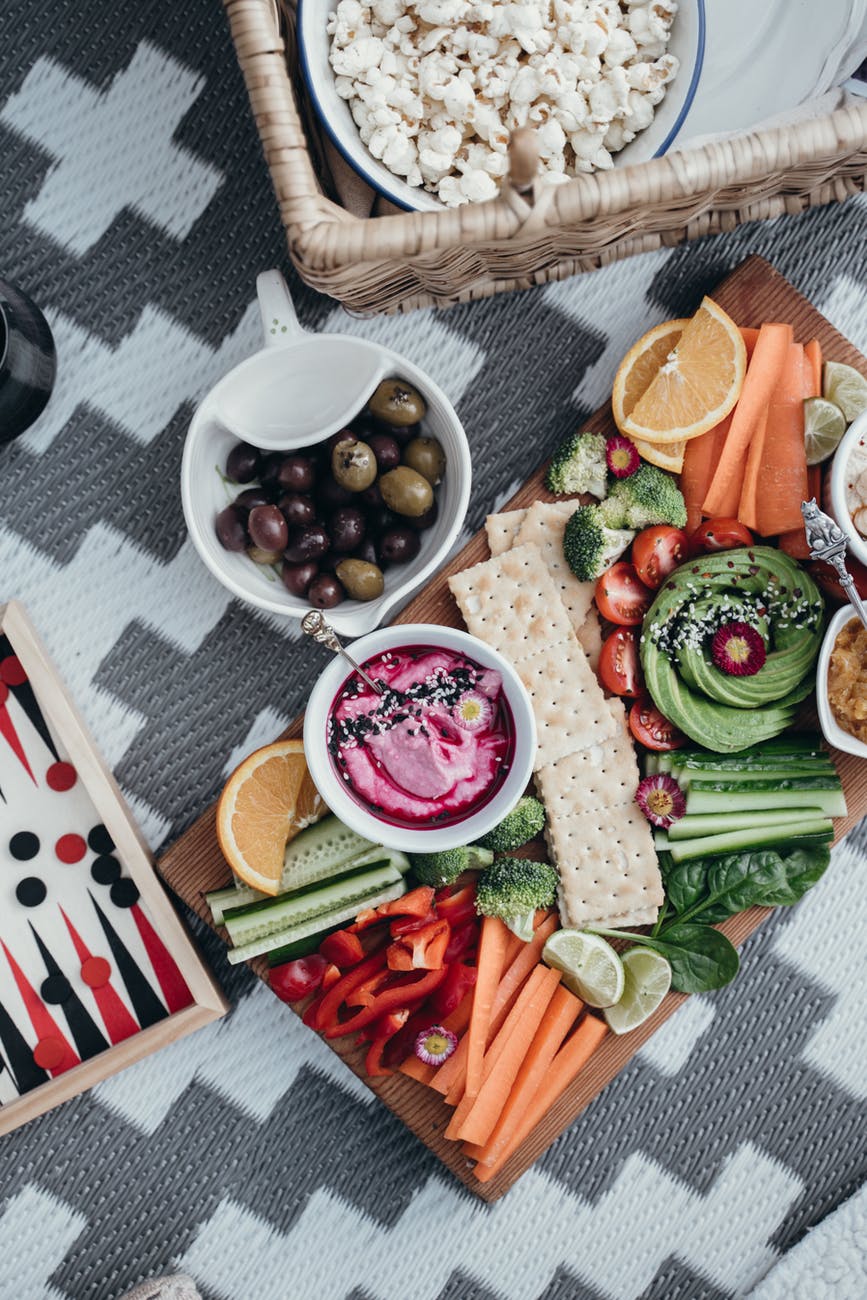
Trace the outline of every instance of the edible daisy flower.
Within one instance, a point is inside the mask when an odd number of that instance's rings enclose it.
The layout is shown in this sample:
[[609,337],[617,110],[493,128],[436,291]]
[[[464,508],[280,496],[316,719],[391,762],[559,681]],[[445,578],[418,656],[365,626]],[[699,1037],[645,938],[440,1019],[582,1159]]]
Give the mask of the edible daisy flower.
[[471,690],[463,693],[454,706],[453,715],[456,722],[462,728],[472,731],[482,728],[490,723],[492,715],[492,707],[489,699],[479,691]]
[[454,1033],[440,1025],[434,1025],[418,1034],[416,1039],[414,1051],[416,1056],[425,1064],[433,1066],[439,1066],[452,1055],[457,1045],[457,1038]]
[[711,646],[711,653],[714,664],[724,673],[735,676],[752,676],[759,672],[766,660],[766,648],[762,636],[755,628],[744,622],[734,622],[721,626],[714,635]]
[[668,774],[659,774],[646,777],[640,782],[636,794],[636,801],[647,819],[655,826],[665,829],[684,816],[686,808],[684,793],[676,781]]
[[629,477],[639,468],[640,458],[637,450],[632,441],[625,437],[617,435],[606,440],[606,462],[609,469],[614,476],[619,479]]

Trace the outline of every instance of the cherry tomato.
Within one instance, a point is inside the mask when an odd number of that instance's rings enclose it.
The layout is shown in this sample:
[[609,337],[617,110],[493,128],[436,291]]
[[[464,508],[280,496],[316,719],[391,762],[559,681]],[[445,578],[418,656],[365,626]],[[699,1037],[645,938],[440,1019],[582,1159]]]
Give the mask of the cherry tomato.
[[610,692],[619,696],[635,697],[643,693],[644,687],[639,661],[638,646],[638,634],[632,629],[620,627],[608,636],[601,649],[598,672],[603,684]]
[[[808,571],[829,597],[844,604],[848,599],[840,583],[836,572],[831,565],[824,563],[814,563],[809,566]],[[854,579],[856,590],[862,599],[867,599],[867,567],[849,554],[846,558],[846,565]]]
[[687,737],[682,733],[658,710],[649,696],[644,696],[636,701],[631,707],[629,715],[629,725],[634,738],[646,748],[657,751],[667,751],[682,747],[687,741]]
[[632,562],[640,579],[646,586],[655,590],[659,588],[665,578],[687,558],[689,545],[686,533],[674,527],[662,525],[645,529],[635,538],[632,548]]
[[689,540],[693,553],[725,550],[752,545],[754,540],[751,532],[736,518],[714,518],[704,521],[691,535]]
[[272,968],[269,979],[271,988],[282,1001],[292,1003],[302,999],[319,988],[329,964],[325,958],[317,953],[295,959]]
[[653,599],[653,594],[640,580],[632,564],[620,560],[603,573],[597,581],[595,592],[595,600],[600,613],[609,622],[624,626],[635,626],[641,623]]

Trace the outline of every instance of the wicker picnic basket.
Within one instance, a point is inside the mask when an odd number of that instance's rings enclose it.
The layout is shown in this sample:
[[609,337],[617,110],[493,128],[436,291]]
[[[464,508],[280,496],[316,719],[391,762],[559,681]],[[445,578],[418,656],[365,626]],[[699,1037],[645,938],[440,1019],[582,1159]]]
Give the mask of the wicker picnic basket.
[[568,277],[627,256],[737,227],[741,222],[772,217],[843,199],[867,188],[867,104],[843,108],[827,116],[787,127],[751,133],[636,165],[580,177],[567,184],[540,190],[537,202],[513,163],[514,185],[506,185],[497,200],[439,212],[389,214],[371,218],[354,217],[335,200],[319,129],[307,103],[295,58],[294,17],[288,3],[280,13],[274,0],[223,0],[287,236],[290,257],[304,281],[358,313],[403,311],[430,305],[444,306]]

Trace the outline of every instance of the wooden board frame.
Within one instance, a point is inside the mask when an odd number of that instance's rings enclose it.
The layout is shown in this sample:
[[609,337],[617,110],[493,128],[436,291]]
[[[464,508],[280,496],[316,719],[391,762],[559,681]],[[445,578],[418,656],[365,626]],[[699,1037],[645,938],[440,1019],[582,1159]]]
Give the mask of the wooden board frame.
[[152,855],[137,826],[116,781],[102,759],[93,740],[57,670],[20,602],[13,600],[0,607],[0,633],[5,634],[25,670],[39,702],[115,844],[117,854],[136,885],[163,942],[175,960],[193,996],[192,1004],[145,1028],[60,1075],[0,1107],[0,1137],[84,1091],[118,1071],[227,1013],[230,1006],[212,975],[208,971],[154,871]]
[[[472,1163],[461,1153],[460,1144],[444,1139],[443,1132],[452,1112],[437,1093],[400,1074],[382,1079],[368,1079],[363,1070],[364,1050],[335,1039],[329,1044],[343,1060],[463,1183],[486,1201],[499,1199],[623,1068],[643,1044],[683,1002],[686,995],[671,993],[652,1017],[636,1030],[620,1038],[609,1034],[577,1078],[495,1178],[483,1185],[472,1175]],[[721,282],[713,297],[741,326],[757,326],[772,319],[791,322],[800,341],[818,336],[826,356],[855,366],[867,374],[867,360],[778,272],[759,256],[749,258]],[[216,841],[214,809],[208,809],[156,865],[166,881],[201,918],[211,923],[204,893],[227,884],[229,872]],[[483,529],[460,551],[402,611],[395,623],[436,623],[463,628],[461,617],[447,586],[447,577],[489,557]],[[867,813],[867,761],[833,750],[846,792],[850,814],[834,822],[836,842]],[[770,909],[756,908],[734,917],[720,927],[736,945],[742,943],[770,913]],[[554,500],[544,487],[544,464],[501,510],[527,507],[537,500]],[[587,421],[586,427],[609,435],[616,432],[608,403]],[[267,981],[267,963],[263,957],[249,963],[256,974]],[[299,717],[285,735],[300,737],[303,723]],[[815,718],[805,717],[804,724],[815,726]]]

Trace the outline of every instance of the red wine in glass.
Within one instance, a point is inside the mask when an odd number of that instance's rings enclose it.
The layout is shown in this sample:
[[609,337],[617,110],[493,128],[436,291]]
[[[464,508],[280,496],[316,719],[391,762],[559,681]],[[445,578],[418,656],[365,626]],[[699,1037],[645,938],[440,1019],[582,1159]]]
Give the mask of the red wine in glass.
[[0,443],[9,442],[30,427],[42,412],[51,394],[56,374],[56,355],[53,337],[43,314],[27,295],[13,285],[0,278]]

